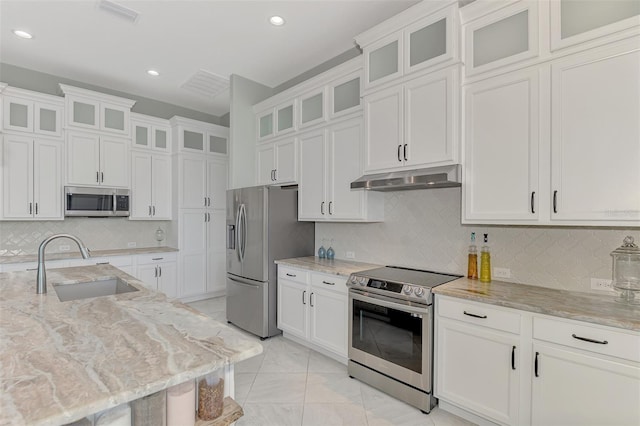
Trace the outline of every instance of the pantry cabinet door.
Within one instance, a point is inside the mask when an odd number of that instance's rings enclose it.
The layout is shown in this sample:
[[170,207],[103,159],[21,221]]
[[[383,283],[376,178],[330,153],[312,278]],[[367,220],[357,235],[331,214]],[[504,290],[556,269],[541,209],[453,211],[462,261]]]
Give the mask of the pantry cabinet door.
[[152,181],[151,192],[152,207],[153,218],[159,220],[171,220],[172,216],[172,191],[171,160],[170,156],[166,155],[152,155],[151,183]]
[[63,212],[62,157],[63,147],[62,142],[56,141],[50,141],[42,139],[36,139],[34,145],[34,163],[33,167],[34,177],[34,200],[35,206],[34,210],[35,218],[42,220],[46,220],[63,219]]
[[130,216],[131,219],[150,219],[152,215],[152,200],[151,196],[152,192],[152,158],[151,154],[138,152],[132,153],[132,198]]
[[554,223],[565,221],[615,222],[628,221],[640,221],[640,77],[640,38],[635,38],[603,49],[589,51],[564,58],[551,64],[552,74],[552,140],[552,211],[551,218]]
[[463,223],[525,223],[537,221],[539,210],[537,206],[538,186],[539,114],[539,72],[536,67],[470,84],[464,88],[464,106],[465,184],[463,188]]
[[19,136],[9,135],[4,135],[3,140],[2,152],[3,186],[3,217],[7,219],[10,218],[29,218],[33,217],[34,206],[33,203],[33,139]]
[[179,181],[182,182],[180,190],[181,203],[180,204],[182,208],[205,208],[206,204],[206,181],[207,161],[204,156],[194,155],[183,155],[180,160],[180,172],[182,175]]

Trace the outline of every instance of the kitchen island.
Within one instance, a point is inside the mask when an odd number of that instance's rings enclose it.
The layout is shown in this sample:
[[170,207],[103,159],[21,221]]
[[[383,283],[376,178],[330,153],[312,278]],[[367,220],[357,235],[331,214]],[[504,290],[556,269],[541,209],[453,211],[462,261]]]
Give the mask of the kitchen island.
[[[220,369],[233,372],[233,364],[261,353],[261,345],[176,300],[169,299],[162,293],[147,289],[137,280],[109,264],[48,270],[48,294],[35,294],[36,271],[0,273],[0,425],[18,425],[22,424],[53,425],[65,424],[102,410],[149,395],[177,384],[197,378]],[[116,277],[140,291],[61,302],[54,289],[54,284],[71,284]],[[233,374],[228,374],[227,393],[233,395]]]

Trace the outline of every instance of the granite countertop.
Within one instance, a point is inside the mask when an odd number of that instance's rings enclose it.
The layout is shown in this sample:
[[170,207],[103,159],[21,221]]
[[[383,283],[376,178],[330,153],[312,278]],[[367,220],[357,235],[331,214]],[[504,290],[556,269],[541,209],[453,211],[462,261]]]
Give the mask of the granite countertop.
[[[104,409],[128,402],[219,369],[224,366],[252,357],[262,352],[262,346],[228,327],[173,299],[169,299],[162,293],[144,288],[142,283],[111,265],[97,265],[50,270],[47,274],[48,294],[35,294],[36,271],[0,273],[0,425],[56,425],[68,423]],[[73,301],[59,302],[53,283],[70,284],[107,278],[119,277],[140,290],[139,291]]]
[[489,283],[483,283],[465,278],[461,278],[433,288],[435,294],[465,299],[532,312],[636,331],[640,331],[640,305],[630,305],[617,302],[615,296],[559,290],[536,286],[496,281]]
[[365,270],[382,267],[379,265],[359,262],[346,260],[336,259],[331,260],[327,259],[323,259],[313,256],[307,256],[309,257],[304,257],[276,260],[274,263],[292,267],[306,269],[318,272],[348,277],[352,273],[359,272]]
[[[91,257],[123,256],[132,255],[173,252],[177,252],[179,250],[171,247],[162,246],[162,247],[133,248],[121,249],[97,250],[90,250]],[[24,254],[22,255],[10,255],[0,256],[0,264],[8,264],[32,262],[37,262],[38,258],[38,254]],[[72,246],[72,251],[63,253],[46,253],[45,258],[48,260],[75,259],[80,259],[81,255],[74,243]]]

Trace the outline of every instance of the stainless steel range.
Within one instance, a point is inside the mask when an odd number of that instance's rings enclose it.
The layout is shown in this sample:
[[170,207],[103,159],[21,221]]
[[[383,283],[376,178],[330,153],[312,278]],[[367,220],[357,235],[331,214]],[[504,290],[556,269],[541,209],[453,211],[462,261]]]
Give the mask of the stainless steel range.
[[432,389],[433,361],[433,299],[431,288],[456,279],[461,276],[391,266],[353,273],[348,280],[349,294],[349,353],[348,371],[349,375],[373,386],[428,413],[436,404]]

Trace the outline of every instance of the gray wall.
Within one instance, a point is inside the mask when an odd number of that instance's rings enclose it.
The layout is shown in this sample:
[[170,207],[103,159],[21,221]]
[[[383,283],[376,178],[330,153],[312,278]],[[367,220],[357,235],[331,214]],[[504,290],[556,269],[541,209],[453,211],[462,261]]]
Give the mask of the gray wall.
[[229,188],[237,188],[255,185],[256,178],[255,163],[255,146],[256,141],[255,118],[252,107],[255,104],[271,96],[274,92],[271,88],[237,75],[231,75],[230,84],[230,157],[229,161],[230,173]]
[[89,84],[49,74],[4,63],[0,63],[0,81],[15,87],[59,96],[59,83],[66,84],[95,91],[136,100],[136,102],[131,111],[138,113],[168,119],[176,115],[200,121],[221,125],[225,126],[225,120],[219,117],[164,102]]

